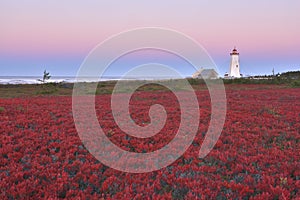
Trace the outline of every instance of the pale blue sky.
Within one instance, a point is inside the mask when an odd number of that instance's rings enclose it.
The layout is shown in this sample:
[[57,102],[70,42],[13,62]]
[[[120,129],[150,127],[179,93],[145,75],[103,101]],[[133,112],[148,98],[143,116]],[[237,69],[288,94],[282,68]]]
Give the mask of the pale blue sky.
[[[300,30],[299,26],[300,16],[300,1],[294,0],[236,1],[238,0],[218,1],[180,1],[176,0],[156,1],[72,1],[68,0],[62,1],[39,1],[35,0],[21,1],[11,1],[5,0],[0,2],[0,24],[1,28],[0,41],[0,75],[40,75],[45,68],[54,75],[75,75],[81,63],[90,50],[104,40],[112,35],[132,28],[153,26],[173,29],[183,33],[193,38],[207,50],[216,63],[222,75],[229,69],[229,53],[235,45],[240,52],[242,74],[271,74],[274,67],[276,73],[291,70],[300,70]],[[183,68],[182,73],[191,73]]]

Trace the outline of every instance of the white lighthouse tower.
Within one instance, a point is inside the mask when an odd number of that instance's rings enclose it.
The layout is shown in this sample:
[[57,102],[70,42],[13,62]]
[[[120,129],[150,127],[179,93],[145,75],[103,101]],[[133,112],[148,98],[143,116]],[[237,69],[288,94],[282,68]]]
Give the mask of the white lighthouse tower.
[[230,65],[229,74],[228,73],[229,78],[240,78],[241,76],[240,71],[239,58],[239,54],[235,47],[230,54],[231,58],[231,61]]

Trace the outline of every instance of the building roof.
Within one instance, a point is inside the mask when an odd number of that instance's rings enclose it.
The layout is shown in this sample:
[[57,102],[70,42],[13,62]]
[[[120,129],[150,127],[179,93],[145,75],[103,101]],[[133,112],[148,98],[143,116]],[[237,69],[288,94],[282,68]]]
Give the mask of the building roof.
[[219,76],[217,72],[213,69],[207,69],[201,68],[200,70],[195,72],[192,76],[194,78],[212,79],[218,78]]

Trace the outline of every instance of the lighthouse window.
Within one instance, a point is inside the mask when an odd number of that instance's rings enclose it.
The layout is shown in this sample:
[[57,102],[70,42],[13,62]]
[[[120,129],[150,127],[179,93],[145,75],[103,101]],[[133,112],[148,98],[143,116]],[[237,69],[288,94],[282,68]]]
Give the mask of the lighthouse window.
[[238,67],[238,65],[235,66]]

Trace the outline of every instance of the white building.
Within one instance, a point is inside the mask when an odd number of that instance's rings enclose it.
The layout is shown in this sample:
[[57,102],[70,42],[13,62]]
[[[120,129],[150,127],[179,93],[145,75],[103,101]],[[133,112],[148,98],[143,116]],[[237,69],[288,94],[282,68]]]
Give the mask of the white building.
[[230,66],[229,71],[229,73],[224,75],[226,76],[224,77],[233,78],[240,78],[241,76],[240,72],[239,55],[239,54],[235,47],[230,54],[231,58]]
[[205,79],[218,79],[219,77],[218,73],[213,69],[207,69],[201,68],[200,70],[195,72],[192,76],[192,78]]

